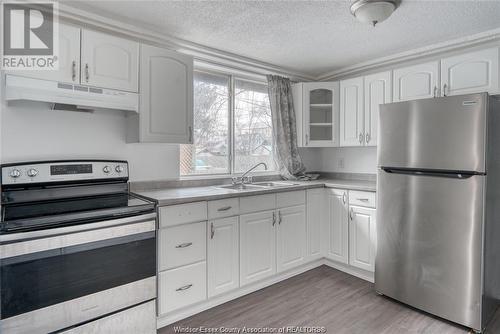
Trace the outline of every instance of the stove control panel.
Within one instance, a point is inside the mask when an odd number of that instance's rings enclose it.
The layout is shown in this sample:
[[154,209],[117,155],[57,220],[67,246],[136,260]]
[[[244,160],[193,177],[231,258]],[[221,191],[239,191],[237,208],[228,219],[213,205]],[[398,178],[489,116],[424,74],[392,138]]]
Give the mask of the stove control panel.
[[125,161],[117,161],[111,160],[107,161],[101,160],[97,161],[85,160],[79,161],[71,160],[66,161],[46,161],[42,162],[7,164],[1,166],[2,185],[6,185],[30,183],[70,182],[73,181],[86,180],[119,179],[128,178],[128,163]]

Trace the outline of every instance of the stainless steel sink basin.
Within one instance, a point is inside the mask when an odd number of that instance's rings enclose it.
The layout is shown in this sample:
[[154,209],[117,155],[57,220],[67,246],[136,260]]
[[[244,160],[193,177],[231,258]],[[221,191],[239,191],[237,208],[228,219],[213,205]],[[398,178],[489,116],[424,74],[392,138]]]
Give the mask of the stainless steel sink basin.
[[298,185],[297,183],[281,182],[257,182],[252,184],[254,185],[266,187],[286,187],[291,186]]
[[262,186],[250,184],[236,184],[234,185],[232,184],[230,185],[217,186],[217,188],[218,188],[241,191],[246,190],[256,190],[261,189],[264,187]]

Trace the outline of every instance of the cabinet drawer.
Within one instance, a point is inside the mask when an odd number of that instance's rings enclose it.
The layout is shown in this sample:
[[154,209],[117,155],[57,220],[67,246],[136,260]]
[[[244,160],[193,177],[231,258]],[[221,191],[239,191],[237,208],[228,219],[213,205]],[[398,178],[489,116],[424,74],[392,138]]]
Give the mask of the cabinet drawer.
[[206,259],[206,222],[201,222],[199,223],[189,224],[161,229],[159,231],[159,269],[160,271],[192,263],[201,261]]
[[228,198],[230,199],[225,199],[210,201],[208,203],[208,218],[213,219],[227,217],[237,215],[239,214],[239,198]]
[[240,213],[243,214],[254,212],[272,210],[276,208],[276,194],[266,194],[264,195],[260,195],[244,197],[240,197]]
[[207,202],[196,202],[192,203],[160,207],[160,227],[164,227],[177,225],[186,223],[204,221],[202,220],[207,220]]
[[292,206],[304,204],[305,202],[305,190],[300,190],[302,191],[295,191],[279,193],[277,195],[277,207],[279,208]]
[[207,299],[206,287],[206,262],[202,262],[162,272],[159,273],[159,302],[159,314],[161,315],[175,310]]
[[375,208],[376,204],[376,194],[373,192],[356,191],[350,190],[349,193],[349,205],[351,205],[367,207]]

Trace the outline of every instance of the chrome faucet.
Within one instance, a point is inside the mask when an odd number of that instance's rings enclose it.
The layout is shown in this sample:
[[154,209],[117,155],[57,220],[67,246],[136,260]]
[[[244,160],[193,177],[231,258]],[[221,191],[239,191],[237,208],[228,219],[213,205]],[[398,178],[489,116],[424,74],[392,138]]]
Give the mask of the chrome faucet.
[[256,168],[261,165],[263,165],[266,171],[268,169],[267,164],[263,162],[260,162],[249,169],[245,172],[243,173],[241,177],[233,177],[232,179],[232,183],[234,184],[238,184],[251,183],[251,177],[247,177],[246,175],[250,172]]

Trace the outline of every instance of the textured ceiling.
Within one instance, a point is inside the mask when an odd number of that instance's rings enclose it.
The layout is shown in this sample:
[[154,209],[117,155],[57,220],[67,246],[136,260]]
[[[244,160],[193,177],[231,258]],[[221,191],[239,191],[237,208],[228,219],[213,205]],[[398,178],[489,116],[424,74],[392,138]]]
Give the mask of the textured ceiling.
[[349,0],[341,1],[70,1],[71,5],[131,23],[182,39],[299,71],[313,76],[380,57],[500,27],[500,1],[414,1],[404,0],[396,12],[386,21],[374,27],[357,22],[349,11]]

